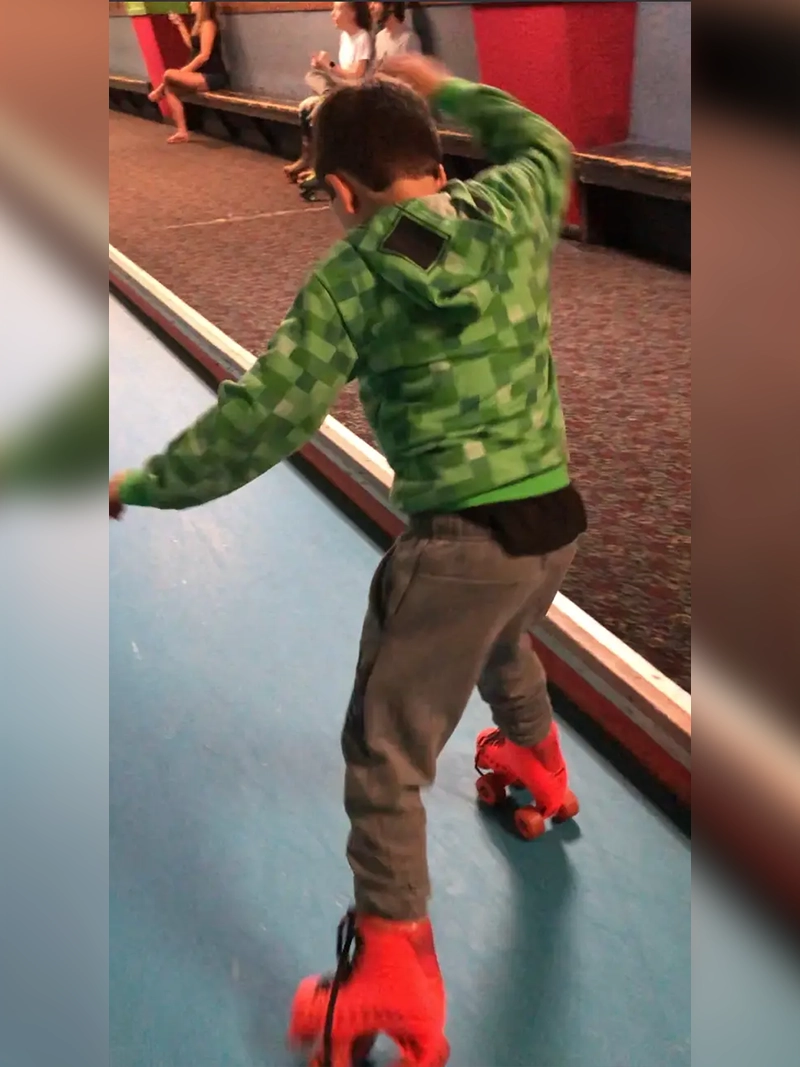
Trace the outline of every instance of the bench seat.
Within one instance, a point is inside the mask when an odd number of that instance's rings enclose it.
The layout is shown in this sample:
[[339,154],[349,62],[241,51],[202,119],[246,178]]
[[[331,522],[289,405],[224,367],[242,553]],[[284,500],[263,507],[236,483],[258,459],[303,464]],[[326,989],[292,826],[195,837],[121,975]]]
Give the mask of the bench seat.
[[691,153],[631,141],[627,141],[576,153],[576,175],[580,200],[581,238],[589,244],[618,248],[686,270],[691,268]]
[[691,200],[691,153],[638,143],[633,140],[576,153],[576,170],[579,183],[594,185],[647,195],[687,201]]
[[[187,103],[217,111],[241,115],[245,117],[282,123],[299,128],[298,101],[288,99],[270,98],[233,90],[223,90],[188,94],[183,99]],[[440,126],[444,150],[450,154],[479,159],[480,153],[467,132]],[[151,88],[146,81],[129,77],[109,75],[109,91],[145,96]]]

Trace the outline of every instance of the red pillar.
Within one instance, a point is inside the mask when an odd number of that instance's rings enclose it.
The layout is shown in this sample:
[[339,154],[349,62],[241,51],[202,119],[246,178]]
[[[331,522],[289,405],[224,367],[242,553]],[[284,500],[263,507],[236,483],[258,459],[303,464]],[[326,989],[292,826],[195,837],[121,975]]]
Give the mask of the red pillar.
[[[547,118],[566,134],[579,151],[626,139],[630,122],[637,3],[633,2],[598,3],[568,2],[547,4],[517,4],[490,3],[473,5],[474,29],[482,80],[510,92],[528,107]],[[573,205],[569,221],[577,221],[576,209]]]
[[[166,15],[132,16],[132,21],[142,55],[145,62],[149,80],[154,86],[161,83],[165,70],[184,66],[188,62],[189,56],[185,44],[181,38],[177,27],[173,26]],[[168,118],[170,113],[166,103],[162,100],[160,108],[163,115]]]

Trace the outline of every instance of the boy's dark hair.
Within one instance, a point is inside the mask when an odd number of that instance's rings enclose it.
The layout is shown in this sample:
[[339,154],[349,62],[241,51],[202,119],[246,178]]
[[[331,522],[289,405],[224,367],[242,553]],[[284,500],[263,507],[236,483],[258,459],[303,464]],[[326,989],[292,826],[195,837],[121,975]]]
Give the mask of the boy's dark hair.
[[316,116],[314,134],[315,172],[321,182],[334,173],[349,175],[374,192],[383,192],[400,178],[419,178],[438,175],[443,156],[439,134],[427,104],[420,96],[398,83],[382,80],[373,80],[361,85],[340,87],[323,101]]
[[363,30],[371,31],[372,27],[372,22],[368,3],[364,2],[351,2],[349,6],[353,8],[357,26]]
[[384,23],[392,14],[402,24],[405,20],[407,3],[403,2],[392,2],[384,4]]

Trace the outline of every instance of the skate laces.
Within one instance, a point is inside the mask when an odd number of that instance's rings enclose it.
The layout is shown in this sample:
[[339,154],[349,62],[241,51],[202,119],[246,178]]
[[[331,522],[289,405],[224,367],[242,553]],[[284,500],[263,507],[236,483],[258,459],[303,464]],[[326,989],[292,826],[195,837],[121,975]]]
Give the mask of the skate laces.
[[332,1067],[332,1033],[336,1002],[342,985],[350,977],[358,950],[358,938],[355,911],[351,908],[339,923],[337,930],[337,967],[330,984],[330,990],[323,1031],[321,1067]]

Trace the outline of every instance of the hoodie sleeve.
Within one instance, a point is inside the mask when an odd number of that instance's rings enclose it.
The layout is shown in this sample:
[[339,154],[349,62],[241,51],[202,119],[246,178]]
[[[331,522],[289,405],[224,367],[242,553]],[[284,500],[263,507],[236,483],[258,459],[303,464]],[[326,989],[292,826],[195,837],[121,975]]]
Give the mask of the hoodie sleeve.
[[435,105],[466,126],[481,144],[493,166],[467,186],[479,195],[482,188],[493,193],[512,214],[515,224],[529,230],[536,228],[544,221],[551,236],[557,236],[570,188],[572,161],[572,145],[549,121],[530,111],[509,95],[497,89],[454,78],[445,83],[434,100]]
[[128,473],[119,490],[123,504],[164,509],[186,509],[228,495],[250,482],[302,447],[319,428],[351,374],[357,358],[355,348],[332,297],[318,276],[314,276],[299,294],[292,309],[272,339],[264,355],[236,382],[225,382],[220,386],[217,403],[140,470]]

